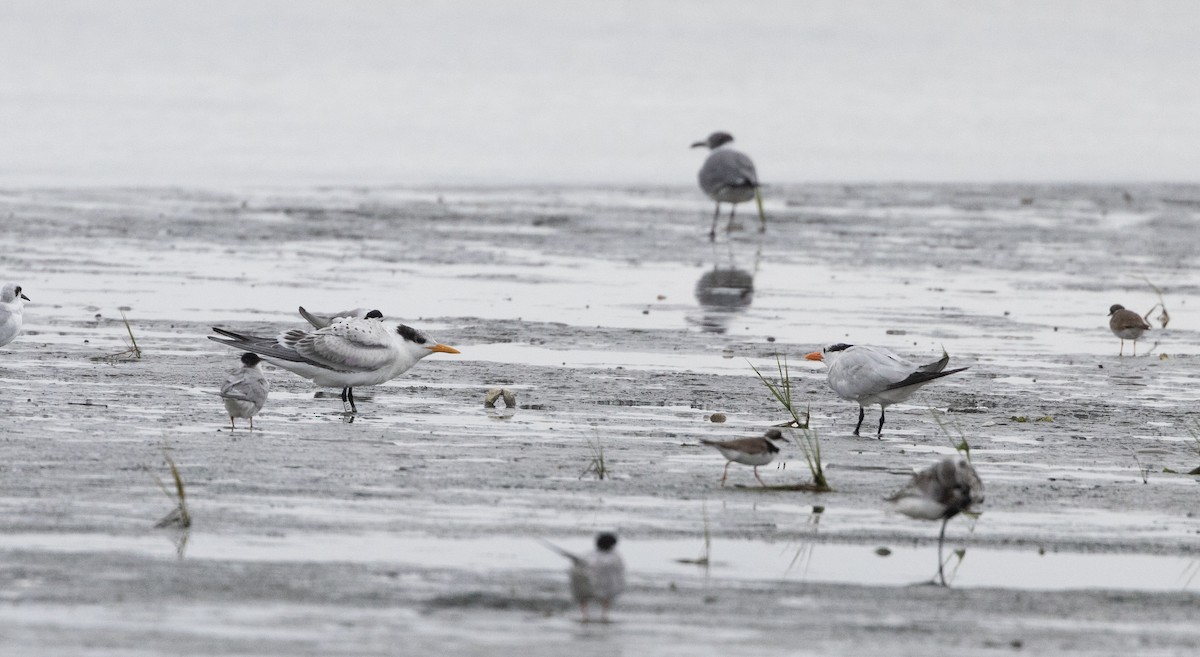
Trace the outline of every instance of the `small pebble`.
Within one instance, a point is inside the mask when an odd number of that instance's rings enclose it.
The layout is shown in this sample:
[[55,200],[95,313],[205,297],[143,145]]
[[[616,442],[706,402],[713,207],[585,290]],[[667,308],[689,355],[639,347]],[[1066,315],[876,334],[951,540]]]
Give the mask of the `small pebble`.
[[709,416],[709,420],[714,423],[722,423],[726,422],[727,418],[725,414],[717,412],[719,413],[714,413]]

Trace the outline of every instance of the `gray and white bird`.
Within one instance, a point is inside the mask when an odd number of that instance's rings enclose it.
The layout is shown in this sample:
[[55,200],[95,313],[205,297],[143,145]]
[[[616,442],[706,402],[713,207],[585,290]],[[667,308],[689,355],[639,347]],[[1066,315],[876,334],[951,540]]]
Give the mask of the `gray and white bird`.
[[1133,356],[1136,356],[1136,343],[1146,330],[1151,330],[1151,327],[1142,316],[1135,312],[1127,309],[1122,304],[1115,304],[1110,307],[1109,316],[1109,326],[1112,333],[1121,339],[1121,348],[1118,356],[1123,356],[1123,344],[1125,340],[1133,340]]
[[12,342],[21,332],[23,321],[24,302],[30,299],[22,293],[22,287],[14,282],[5,284],[0,290],[0,346],[4,346]]
[[268,362],[311,380],[318,386],[342,388],[341,401],[349,403],[352,411],[357,412],[353,396],[353,387],[377,385],[400,376],[423,358],[433,353],[459,354],[458,350],[436,342],[409,326],[390,320],[348,318],[312,331],[292,329],[271,338],[241,334],[217,327],[212,329],[222,337],[208,336],[213,340],[231,347],[259,354]]
[[299,314],[315,328],[324,328],[335,322],[347,319],[383,319],[382,311],[364,308],[358,308],[329,313],[309,312],[302,305],[299,309]]
[[952,517],[984,501],[984,487],[975,469],[965,458],[948,457],[925,469],[917,472],[905,487],[887,499],[893,510],[915,519],[932,520],[943,520],[938,545],[939,576],[942,586],[946,585],[944,575],[942,554],[946,525]]
[[858,346],[839,343],[805,355],[806,360],[821,361],[827,365],[827,384],[841,398],[857,402],[861,407],[854,435],[858,436],[865,414],[865,407],[877,404],[881,407],[878,436],[882,436],[886,407],[906,400],[924,385],[936,379],[963,371],[966,367],[950,370],[944,370],[949,361],[948,353],[938,361],[920,366],[906,360],[883,348],[871,346]]
[[596,550],[587,556],[579,556],[543,540],[544,545],[570,560],[572,565],[568,572],[570,589],[573,598],[580,607],[583,621],[589,622],[589,603],[596,600],[601,606],[601,622],[608,622],[608,612],[615,599],[624,591],[626,584],[624,562],[615,549],[617,538],[614,534],[606,532],[597,535],[595,542]]
[[725,485],[729,466],[732,462],[753,466],[753,475],[763,487],[767,486],[757,472],[757,467],[771,463],[781,451],[776,442],[788,442],[779,429],[769,429],[764,436],[723,441],[714,441],[700,438],[701,443],[716,448],[727,460],[720,483],[721,487]]
[[249,420],[250,430],[253,431],[253,417],[261,411],[269,394],[269,383],[259,366],[261,359],[257,354],[245,351],[240,358],[242,365],[228,375],[221,389],[220,394],[230,418],[231,429],[236,429],[235,418],[245,418]]
[[759,183],[754,164],[748,156],[728,146],[734,138],[727,132],[713,132],[706,140],[693,143],[691,148],[706,147],[711,151],[698,173],[698,179],[701,189],[716,202],[710,234],[710,240],[715,240],[721,202],[730,203],[730,212],[727,232],[733,225],[737,204],[756,198],[760,220],[760,232],[765,232],[766,220],[763,211]]

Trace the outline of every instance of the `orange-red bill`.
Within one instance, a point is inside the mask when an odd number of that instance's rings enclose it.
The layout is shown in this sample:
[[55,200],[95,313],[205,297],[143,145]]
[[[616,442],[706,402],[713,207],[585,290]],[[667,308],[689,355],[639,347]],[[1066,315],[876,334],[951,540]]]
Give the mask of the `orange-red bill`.
[[819,351],[815,351],[805,355],[804,357],[806,360],[819,361],[823,361],[823,354]]
[[452,347],[446,345],[440,344],[436,344],[427,348],[432,352],[435,352],[453,354],[460,354],[460,351]]

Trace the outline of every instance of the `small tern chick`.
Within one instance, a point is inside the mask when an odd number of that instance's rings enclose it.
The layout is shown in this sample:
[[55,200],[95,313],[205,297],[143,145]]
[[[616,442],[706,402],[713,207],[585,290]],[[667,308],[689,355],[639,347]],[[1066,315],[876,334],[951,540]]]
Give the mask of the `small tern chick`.
[[580,606],[583,622],[589,622],[589,602],[598,601],[601,607],[601,622],[608,622],[608,612],[614,600],[624,591],[626,584],[624,562],[615,549],[617,538],[614,534],[605,532],[597,535],[595,542],[596,550],[587,556],[576,555],[543,540],[544,545],[570,560],[572,564],[568,572],[570,588],[573,598]]
[[705,140],[692,143],[691,148],[706,147],[711,151],[698,173],[698,180],[701,188],[716,204],[709,236],[714,241],[722,201],[731,204],[727,232],[732,228],[737,204],[756,198],[760,219],[760,233],[765,231],[766,221],[762,206],[759,183],[754,164],[748,156],[726,145],[734,140],[728,132],[714,132]]
[[753,466],[753,475],[764,488],[766,483],[758,476],[757,467],[771,463],[780,452],[780,447],[775,443],[788,441],[778,429],[769,429],[763,437],[746,438],[724,441],[716,441],[701,439],[701,443],[716,448],[727,460],[720,483],[723,488],[725,484],[729,466],[732,462]]
[[253,417],[261,411],[267,399],[269,391],[269,382],[259,367],[261,359],[257,354],[245,351],[240,358],[242,366],[230,373],[222,387],[220,394],[230,418],[231,429],[236,429],[235,418],[245,418],[249,420],[250,430],[253,431]]
[[30,299],[22,293],[22,287],[14,283],[6,283],[0,290],[0,346],[4,346],[12,342],[21,332],[23,321],[24,302]]
[[324,328],[335,322],[347,319],[383,319],[382,311],[363,308],[358,308],[330,313],[309,312],[302,305],[299,309],[299,314],[315,328]]
[[1137,313],[1127,309],[1122,304],[1115,304],[1110,307],[1109,314],[1109,325],[1111,332],[1121,340],[1121,348],[1118,356],[1123,356],[1123,345],[1125,340],[1133,340],[1133,356],[1136,356],[1136,343],[1146,330],[1150,330],[1151,326]]
[[942,552],[946,525],[949,519],[977,504],[982,504],[984,500],[984,487],[977,473],[970,463],[964,458],[948,457],[925,469],[917,472],[906,486],[887,500],[894,510],[914,519],[931,520],[943,520],[938,545],[939,576],[942,586],[946,585],[943,568]]

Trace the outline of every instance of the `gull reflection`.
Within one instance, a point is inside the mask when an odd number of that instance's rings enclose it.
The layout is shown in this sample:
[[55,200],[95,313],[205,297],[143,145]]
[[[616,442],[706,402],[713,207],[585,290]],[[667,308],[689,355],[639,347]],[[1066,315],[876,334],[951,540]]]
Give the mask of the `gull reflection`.
[[739,268],[735,262],[731,244],[728,256],[728,264],[723,265],[717,262],[715,256],[713,268],[705,272],[698,280],[695,287],[695,295],[700,307],[699,312],[690,314],[688,318],[689,323],[697,325],[705,332],[726,333],[733,318],[749,307],[753,301],[754,289],[754,281],[761,255],[761,248],[755,253],[753,270]]

